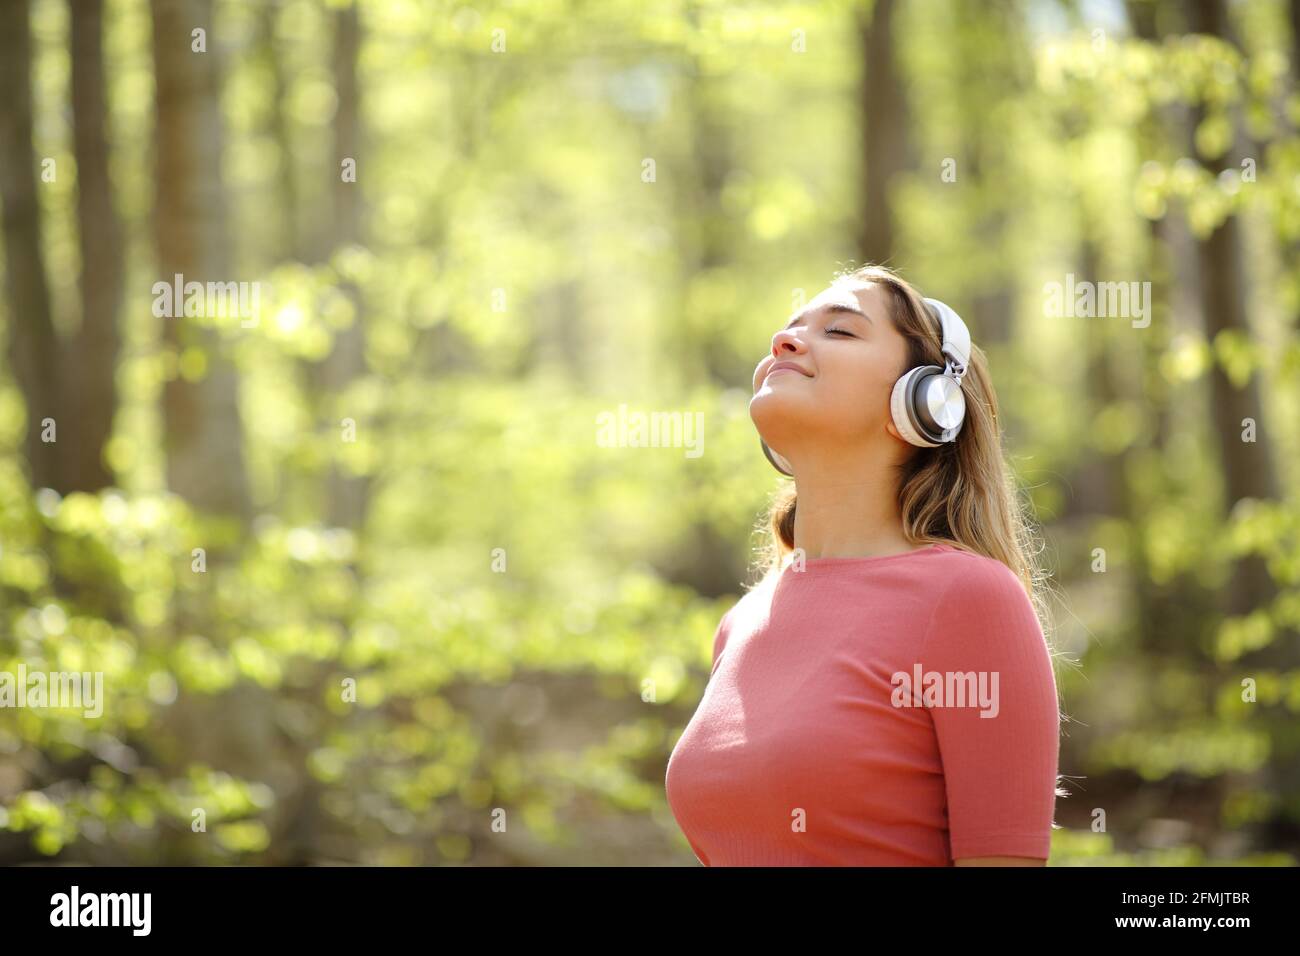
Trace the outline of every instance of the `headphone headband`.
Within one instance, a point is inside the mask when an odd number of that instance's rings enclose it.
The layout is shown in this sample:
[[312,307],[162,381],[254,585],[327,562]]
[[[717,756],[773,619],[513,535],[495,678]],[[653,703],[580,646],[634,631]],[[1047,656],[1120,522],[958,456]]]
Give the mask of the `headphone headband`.
[[971,348],[971,339],[969,331],[963,320],[951,307],[939,300],[932,298],[923,299],[940,323],[942,338],[941,351],[949,360],[945,371],[958,382],[965,373],[970,360]]

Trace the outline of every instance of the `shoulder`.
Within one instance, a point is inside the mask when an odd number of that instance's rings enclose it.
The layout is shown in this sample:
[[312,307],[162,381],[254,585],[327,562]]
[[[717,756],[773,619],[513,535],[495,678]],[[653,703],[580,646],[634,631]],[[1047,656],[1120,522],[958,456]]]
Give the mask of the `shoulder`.
[[765,581],[760,583],[744,591],[722,616],[718,626],[718,633],[724,639],[735,623],[748,613],[751,608],[762,600],[762,594],[766,587]]
[[771,603],[776,583],[780,576],[779,572],[768,570],[757,580],[742,586],[743,590],[739,597],[723,617],[724,624],[729,624],[748,614],[767,608]]
[[932,592],[934,596],[924,640],[928,649],[960,648],[967,652],[998,647],[1010,651],[1043,646],[1044,635],[1034,604],[1020,577],[1001,561],[983,555],[948,547],[937,555],[931,568],[936,577]]
[[1001,561],[987,556],[949,546],[945,547],[934,555],[929,569],[936,577],[933,593],[936,597],[936,611],[958,604],[965,608],[982,607],[994,608],[1008,604],[1032,606],[1029,596],[1019,576]]

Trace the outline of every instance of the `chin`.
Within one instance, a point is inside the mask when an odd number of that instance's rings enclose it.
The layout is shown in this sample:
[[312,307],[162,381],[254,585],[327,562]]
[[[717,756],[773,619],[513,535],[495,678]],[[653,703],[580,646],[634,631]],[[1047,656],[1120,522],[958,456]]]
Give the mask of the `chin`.
[[749,410],[750,416],[754,423],[761,426],[765,420],[771,420],[783,417],[788,413],[788,402],[783,400],[766,387],[760,387],[759,391],[754,394],[749,403]]
[[780,435],[802,431],[800,423],[806,421],[810,416],[804,414],[798,403],[791,401],[788,396],[779,395],[768,389],[762,389],[750,400],[749,409],[751,419],[761,437],[771,445],[773,439],[779,440]]

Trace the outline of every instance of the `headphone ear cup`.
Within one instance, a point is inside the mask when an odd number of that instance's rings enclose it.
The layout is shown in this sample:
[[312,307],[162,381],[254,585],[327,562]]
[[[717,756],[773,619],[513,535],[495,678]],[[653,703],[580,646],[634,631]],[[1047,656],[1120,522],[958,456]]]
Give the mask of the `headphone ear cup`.
[[908,442],[919,447],[934,447],[954,440],[961,429],[965,415],[965,398],[960,386],[944,374],[944,370],[937,366],[917,366],[898,380],[891,395],[891,415],[899,431]]
[[918,382],[912,396],[911,407],[920,425],[922,433],[939,444],[954,441],[964,422],[965,412],[965,397],[960,385],[941,371],[924,377],[924,381]]
[[764,453],[771,464],[780,472],[788,477],[793,477],[792,467],[787,460],[770,449],[764,440],[760,438],[760,443]]
[[924,434],[924,426],[915,411],[915,396],[922,379],[935,372],[943,372],[936,366],[917,366],[907,372],[897,380],[891,394],[890,407],[892,420],[902,437],[910,444],[920,447],[934,447],[939,443]]

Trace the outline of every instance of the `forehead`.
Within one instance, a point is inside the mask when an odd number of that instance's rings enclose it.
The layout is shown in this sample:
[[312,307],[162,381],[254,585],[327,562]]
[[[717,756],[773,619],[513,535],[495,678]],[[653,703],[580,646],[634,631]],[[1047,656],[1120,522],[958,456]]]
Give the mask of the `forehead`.
[[830,286],[820,292],[811,300],[806,308],[810,310],[834,303],[847,305],[856,308],[861,308],[863,300],[859,293],[865,295],[870,289],[871,284],[861,280],[844,277],[834,281]]
[[832,306],[841,306],[857,311],[862,311],[871,314],[870,301],[874,283],[848,277],[841,277],[819,293],[802,308],[797,310],[791,314],[787,327],[804,317],[810,316],[819,310]]

